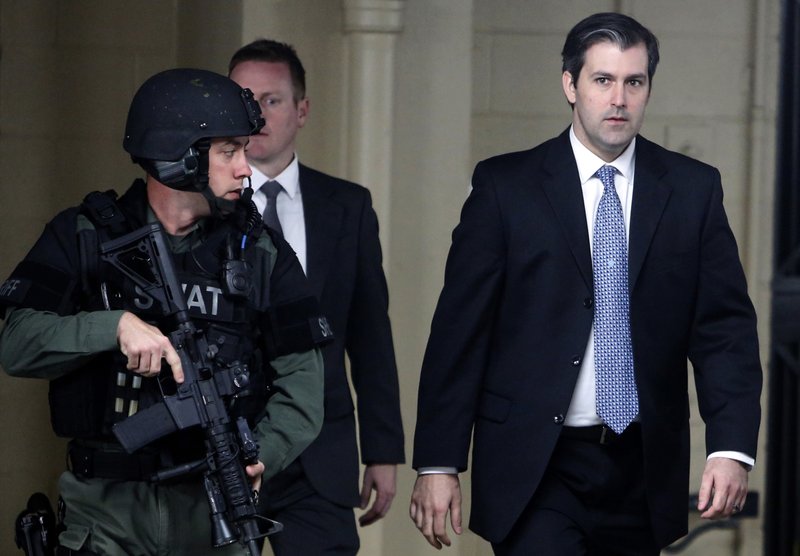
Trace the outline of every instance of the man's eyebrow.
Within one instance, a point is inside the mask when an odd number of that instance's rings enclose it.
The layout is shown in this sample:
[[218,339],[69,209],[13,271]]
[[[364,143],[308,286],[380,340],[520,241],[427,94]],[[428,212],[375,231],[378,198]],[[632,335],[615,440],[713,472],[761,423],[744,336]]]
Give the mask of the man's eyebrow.
[[236,138],[225,138],[221,145],[226,146],[246,146],[249,142],[249,138],[244,140]]
[[[617,76],[611,72],[606,71],[602,70],[598,70],[589,74],[593,77],[597,77],[616,78]],[[624,80],[636,79],[645,80],[647,79],[647,74],[643,72],[638,73],[630,74],[624,77]]]

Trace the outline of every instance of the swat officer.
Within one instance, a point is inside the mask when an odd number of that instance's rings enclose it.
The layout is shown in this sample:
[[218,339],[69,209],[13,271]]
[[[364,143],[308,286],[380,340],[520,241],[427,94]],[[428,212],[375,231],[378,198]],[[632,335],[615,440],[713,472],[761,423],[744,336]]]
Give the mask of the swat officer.
[[113,425],[157,402],[185,379],[180,359],[165,333],[170,325],[150,294],[99,256],[99,246],[155,221],[164,228],[191,318],[215,346],[218,365],[249,364],[249,386],[235,401],[234,411],[250,420],[260,447],[257,464],[246,467],[255,486],[288,465],[318,434],[322,420],[323,379],[321,357],[315,343],[321,336],[309,323],[322,323],[295,255],[280,237],[262,229],[260,218],[241,187],[250,174],[244,151],[250,137],[265,124],[250,91],[215,73],[193,69],[176,69],[155,74],[140,87],[130,106],[123,147],[146,172],[118,200],[112,193],[91,193],[81,205],[61,212],[46,227],[38,241],[0,289],[0,309],[5,309],[5,327],[0,336],[0,364],[12,376],[49,378],[51,419],[56,435],[69,438],[69,469],[60,477],[59,490],[65,505],[64,530],[59,537],[61,554],[116,556],[133,554],[218,555],[242,553],[240,544],[212,550],[208,506],[200,477],[190,473],[171,482],[155,484],[147,480],[160,470],[202,458],[203,442],[192,429],[179,431],[129,455],[111,434]]

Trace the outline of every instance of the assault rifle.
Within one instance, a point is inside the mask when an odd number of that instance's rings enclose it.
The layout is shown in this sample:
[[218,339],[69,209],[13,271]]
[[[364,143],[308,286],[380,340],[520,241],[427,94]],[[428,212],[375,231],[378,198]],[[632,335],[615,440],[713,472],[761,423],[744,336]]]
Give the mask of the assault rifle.
[[[177,328],[169,334],[171,343],[179,355],[184,375],[184,382],[178,385],[175,395],[162,394],[162,400],[114,425],[113,432],[125,450],[130,453],[176,431],[198,426],[202,427],[205,437],[206,456],[199,460],[157,473],[151,480],[162,481],[202,470],[204,487],[208,498],[212,528],[212,545],[218,547],[240,541],[252,556],[261,555],[256,540],[283,529],[283,525],[256,514],[254,494],[245,471],[245,466],[257,463],[258,446],[245,419],[241,417],[233,421],[228,412],[228,401],[249,385],[249,372],[246,364],[220,365],[215,359],[218,346],[208,343],[204,331],[197,329],[191,320],[161,225],[154,223],[120,237],[100,244],[101,258],[127,276],[144,292],[160,304],[164,315],[174,317]],[[269,525],[264,531],[258,526],[262,523]],[[228,261],[235,264],[244,261]]]

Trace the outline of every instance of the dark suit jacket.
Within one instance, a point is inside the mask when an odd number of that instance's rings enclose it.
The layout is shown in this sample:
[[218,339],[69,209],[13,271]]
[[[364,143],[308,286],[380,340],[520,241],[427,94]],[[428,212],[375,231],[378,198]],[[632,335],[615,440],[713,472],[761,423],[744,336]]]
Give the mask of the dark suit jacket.
[[[593,320],[593,279],[589,239],[577,167],[566,132],[532,150],[495,157],[478,164],[448,258],[444,287],[435,313],[421,377],[413,467],[452,466],[464,471],[473,430],[471,529],[492,542],[502,541],[536,490],[556,442],[571,399]],[[755,320],[735,242],[723,209],[720,176],[716,169],[638,138],[629,243],[630,310],[636,381],[639,393],[647,494],[656,538],[663,546],[686,532],[689,461],[689,420],[687,356],[693,363],[708,452],[733,449],[755,456],[760,414],[761,374]]]
[[336,340],[323,348],[325,372],[325,418],[321,433],[299,458],[311,484],[324,497],[340,505],[356,507],[359,503],[359,465],[353,402],[345,368],[345,350],[349,358],[351,375],[357,398],[361,458],[364,463],[402,463],[404,459],[404,441],[400,411],[398,380],[388,310],[388,292],[383,270],[377,218],[372,206],[370,193],[365,188],[300,165],[299,176],[306,225],[307,273],[309,283],[333,329]]

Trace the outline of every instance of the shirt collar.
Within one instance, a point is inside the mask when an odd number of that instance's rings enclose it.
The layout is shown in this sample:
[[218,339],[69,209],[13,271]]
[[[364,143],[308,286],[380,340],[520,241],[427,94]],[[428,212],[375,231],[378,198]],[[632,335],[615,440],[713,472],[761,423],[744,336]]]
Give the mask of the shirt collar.
[[299,163],[297,154],[295,153],[291,162],[280,174],[272,178],[268,177],[257,168],[251,164],[250,167],[252,171],[251,181],[255,193],[257,192],[265,182],[271,179],[279,182],[284,190],[290,198],[294,199],[299,190]]
[[607,163],[589,150],[577,137],[572,126],[570,128],[570,141],[574,157],[578,168],[581,184],[585,183],[592,178],[601,167],[606,164],[614,166],[622,176],[631,181],[633,177],[636,137],[634,137],[626,149],[614,160]]

